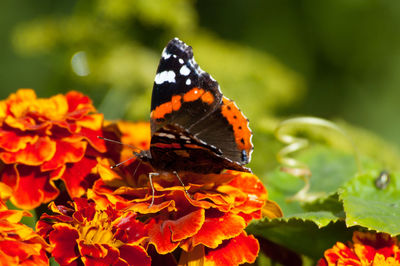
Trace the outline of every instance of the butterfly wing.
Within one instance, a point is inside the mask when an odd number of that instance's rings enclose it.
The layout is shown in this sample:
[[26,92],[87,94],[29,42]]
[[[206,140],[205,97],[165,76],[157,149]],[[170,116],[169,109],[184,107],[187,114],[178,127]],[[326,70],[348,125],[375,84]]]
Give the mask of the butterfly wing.
[[[185,132],[192,137],[191,141],[200,143],[209,149],[209,152],[216,154],[222,158],[243,166],[249,162],[253,146],[251,142],[252,134],[248,126],[248,121],[233,102],[223,96],[218,84],[210,75],[202,70],[194,60],[192,48],[176,38],[169,42],[162,54],[154,83],[151,108],[151,119],[152,143],[156,144],[160,139],[155,137],[157,132],[162,133],[170,126],[178,127],[180,132]],[[198,153],[205,153],[203,149]],[[150,152],[155,153],[155,149]]]
[[171,124],[163,127],[156,131],[152,138],[151,144],[152,164],[153,168],[167,170],[192,171],[198,173],[218,173],[225,169],[229,169],[241,171],[250,172],[250,169],[247,168],[236,162],[229,160],[222,154],[220,150],[196,138],[183,128],[177,125],[172,125]]

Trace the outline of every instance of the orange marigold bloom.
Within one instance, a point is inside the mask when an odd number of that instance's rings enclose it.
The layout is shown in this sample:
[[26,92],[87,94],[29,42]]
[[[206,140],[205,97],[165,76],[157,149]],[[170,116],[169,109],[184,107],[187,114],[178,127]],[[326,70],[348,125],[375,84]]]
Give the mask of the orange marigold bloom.
[[322,266],[327,265],[395,265],[400,265],[400,247],[397,238],[391,237],[389,234],[383,233],[361,232],[355,231],[353,235],[352,241],[346,245],[338,241],[332,248],[325,251],[324,254],[324,258],[319,260],[318,265]]
[[[111,170],[108,160],[100,160],[98,167],[100,178],[95,183],[92,189],[88,191],[88,196],[104,208],[110,204],[114,205],[118,209],[127,209],[135,211],[141,219],[145,221],[149,229],[147,242],[154,247],[158,254],[169,254],[179,248],[181,252],[181,264],[200,259],[208,265],[234,265],[254,262],[259,250],[258,241],[252,236],[245,233],[244,229],[251,220],[261,218],[261,211],[267,199],[267,191],[259,179],[253,174],[235,171],[226,171],[220,174],[211,174],[205,175],[186,172],[179,173],[180,177],[186,185],[190,198],[186,193],[175,174],[167,172],[161,172],[153,180],[155,191],[154,203],[151,207],[152,195],[148,178],[149,173],[156,172],[148,165],[135,161],[128,166]],[[135,138],[151,140],[144,130],[146,136],[131,136]],[[130,131],[136,126],[140,127],[144,124],[132,124]],[[129,141],[125,138],[124,143],[134,143],[135,139]],[[270,203],[275,207],[276,203]]]
[[82,198],[78,198],[74,200],[73,209],[65,206],[57,206],[52,202],[49,206],[55,215],[43,214],[37,224],[37,231],[50,242],[53,248],[51,254],[60,265],[78,265],[83,262],[86,265],[150,265],[151,261],[144,248],[140,245],[147,234],[147,229],[145,225],[136,219],[135,213],[130,211],[123,212],[117,211],[110,206],[104,210],[100,210],[96,207],[95,203]]
[[30,214],[23,211],[15,210],[8,210],[4,203],[0,200],[0,265],[48,265],[49,261],[46,255],[46,250],[49,250],[49,247],[42,237],[41,237],[26,225],[20,223],[21,218],[24,216],[29,216]]
[[13,189],[11,200],[16,206],[27,209],[31,209],[56,198],[59,193],[53,181],[62,178],[71,197],[80,197],[93,182],[88,176],[96,164],[95,156],[106,151],[105,143],[96,136],[102,136],[103,115],[96,113],[90,99],[79,92],[72,91],[64,95],[59,94],[46,99],[37,98],[35,92],[30,89],[21,89],[10,95],[6,100],[0,101],[0,159],[5,164],[1,180]]

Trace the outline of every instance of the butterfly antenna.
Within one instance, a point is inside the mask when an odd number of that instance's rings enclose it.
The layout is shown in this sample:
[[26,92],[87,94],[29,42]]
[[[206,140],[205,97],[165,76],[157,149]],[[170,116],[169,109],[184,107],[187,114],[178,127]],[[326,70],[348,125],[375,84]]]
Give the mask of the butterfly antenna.
[[141,149],[135,146],[129,144],[123,143],[122,142],[110,139],[99,136],[97,136],[97,138],[107,141],[114,143],[117,143],[118,144],[127,146],[137,150],[140,150],[141,152]]
[[[137,150],[141,151],[141,149],[135,146],[128,144],[122,143],[122,142],[110,139],[99,136],[96,136],[100,139],[114,143],[127,146]],[[135,156],[133,156],[124,161],[110,167],[112,169],[118,167],[128,161],[138,157],[139,153],[135,152],[133,152]],[[136,167],[135,174],[137,169]],[[140,163],[139,164],[140,166]]]
[[133,156],[127,159],[122,162],[120,162],[117,164],[110,167],[112,169],[113,169],[125,163],[126,162],[131,160],[137,156]]

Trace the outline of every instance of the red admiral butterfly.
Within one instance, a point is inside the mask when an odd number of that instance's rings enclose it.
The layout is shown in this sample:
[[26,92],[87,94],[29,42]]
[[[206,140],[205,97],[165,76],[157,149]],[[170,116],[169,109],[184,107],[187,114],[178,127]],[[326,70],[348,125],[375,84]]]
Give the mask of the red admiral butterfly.
[[248,126],[248,120],[238,108],[234,102],[224,97],[217,82],[207,73],[200,68],[194,59],[192,48],[176,38],[169,42],[162,53],[154,83],[152,95],[150,120],[151,126],[151,140],[150,149],[136,154],[142,161],[150,163],[156,170],[177,171],[190,171],[198,173],[219,173],[225,169],[229,169],[250,172],[249,168],[243,167],[250,161],[253,148],[251,140],[252,133]]

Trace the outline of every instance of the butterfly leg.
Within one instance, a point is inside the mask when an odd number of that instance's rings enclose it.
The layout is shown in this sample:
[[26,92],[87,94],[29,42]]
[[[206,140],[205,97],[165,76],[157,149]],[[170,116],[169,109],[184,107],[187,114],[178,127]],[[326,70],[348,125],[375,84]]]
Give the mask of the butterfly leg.
[[154,202],[155,189],[154,188],[152,178],[153,176],[157,176],[160,174],[158,173],[149,173],[149,181],[152,191],[152,199],[151,204],[147,207],[150,208],[153,206]]
[[180,177],[179,176],[177,172],[178,171],[173,171],[173,175],[174,173],[180,182],[187,196],[192,199],[191,195],[190,195],[186,189],[184,184]]

